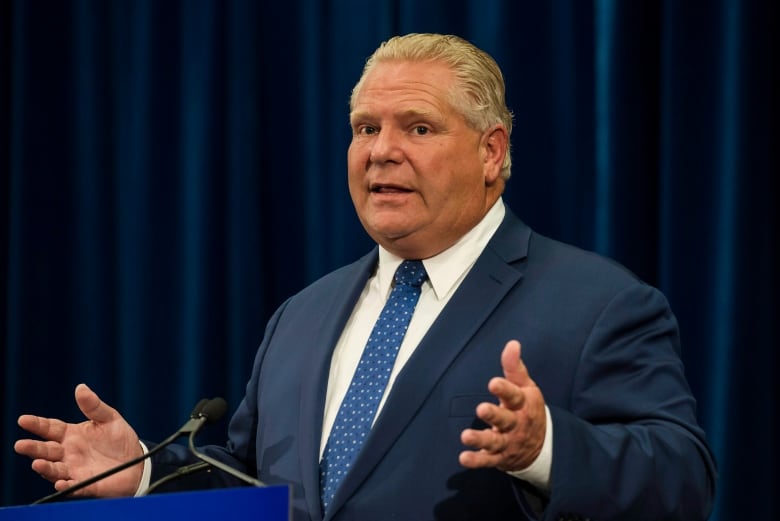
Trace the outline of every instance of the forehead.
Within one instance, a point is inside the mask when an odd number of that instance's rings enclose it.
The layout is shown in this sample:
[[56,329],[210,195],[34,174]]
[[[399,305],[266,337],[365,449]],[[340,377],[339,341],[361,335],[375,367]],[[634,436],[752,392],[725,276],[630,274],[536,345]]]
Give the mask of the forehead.
[[445,63],[430,61],[418,62],[408,61],[391,61],[377,63],[365,76],[355,98],[353,113],[358,113],[382,107],[393,106],[401,111],[416,110],[426,111],[432,109],[445,110],[450,107],[451,94],[455,83],[455,74]]

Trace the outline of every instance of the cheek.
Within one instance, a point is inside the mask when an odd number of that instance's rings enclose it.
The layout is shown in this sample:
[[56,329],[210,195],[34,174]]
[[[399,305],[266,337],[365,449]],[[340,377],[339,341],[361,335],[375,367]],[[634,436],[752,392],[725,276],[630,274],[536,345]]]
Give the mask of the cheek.
[[353,138],[347,150],[347,161],[350,166],[357,165],[365,166],[370,150],[368,144],[363,140],[358,140],[357,138]]
[[364,189],[361,175],[355,174],[350,170],[348,174],[348,188],[351,199],[356,210],[359,212],[365,207],[367,196],[366,190]]
[[483,179],[473,168],[469,169],[464,162],[460,164],[450,164],[431,170],[436,173],[426,179],[426,191],[432,204],[452,206],[457,206],[457,202],[474,198],[476,191],[484,184]]
[[365,171],[364,164],[357,153],[354,151],[352,145],[347,156],[347,173],[350,192],[352,192],[360,186],[365,178]]
[[439,214],[441,218],[453,221],[459,221],[465,218],[470,219],[475,211],[480,212],[484,201],[484,192],[485,188],[484,177],[475,170],[471,170],[469,175],[461,175],[454,173],[447,177],[439,177],[430,185],[426,198],[426,203],[433,212]]

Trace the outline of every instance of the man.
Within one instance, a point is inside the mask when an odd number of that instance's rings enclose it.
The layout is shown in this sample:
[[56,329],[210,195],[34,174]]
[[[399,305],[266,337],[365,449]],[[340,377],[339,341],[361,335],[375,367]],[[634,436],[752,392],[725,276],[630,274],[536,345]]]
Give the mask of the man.
[[[456,36],[412,35],[389,39],[371,56],[351,97],[352,142],[348,151],[349,190],[360,220],[379,247],[361,259],[326,276],[286,301],[269,321],[244,397],[230,424],[228,447],[205,447],[203,451],[266,482],[291,484],[295,520],[510,519],[686,520],[707,519],[713,499],[716,467],[695,417],[695,405],[680,363],[677,324],[663,296],[612,262],[535,234],[505,207],[500,197],[510,173],[511,115],[505,105],[503,76],[490,56]],[[142,453],[138,437],[118,413],[84,385],[76,388],[76,400],[88,420],[78,425],[32,416],[20,416],[20,426],[50,441],[19,440],[15,450],[34,459],[32,468],[61,489]],[[139,465],[82,491],[95,496],[132,495],[155,479],[192,460],[183,447],[167,448],[146,467]],[[184,483],[180,486],[227,486],[239,483],[227,474],[212,472],[207,483]],[[399,331],[381,337],[391,321],[404,322]],[[403,280],[405,272],[414,272],[415,282]]]

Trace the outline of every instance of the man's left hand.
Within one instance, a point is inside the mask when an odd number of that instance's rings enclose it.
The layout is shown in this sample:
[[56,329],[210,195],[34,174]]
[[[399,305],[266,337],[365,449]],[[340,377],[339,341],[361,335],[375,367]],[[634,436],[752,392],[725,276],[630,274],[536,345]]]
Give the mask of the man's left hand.
[[488,390],[499,399],[499,405],[483,402],[476,407],[477,416],[492,427],[483,430],[467,429],[462,432],[460,441],[476,450],[466,450],[459,455],[459,463],[468,468],[494,467],[504,471],[514,471],[523,470],[533,463],[540,453],[543,445],[546,429],[546,416],[544,399],[541,392],[529,375],[520,355],[521,346],[517,340],[507,342],[500,359],[505,377],[493,377],[488,384]]

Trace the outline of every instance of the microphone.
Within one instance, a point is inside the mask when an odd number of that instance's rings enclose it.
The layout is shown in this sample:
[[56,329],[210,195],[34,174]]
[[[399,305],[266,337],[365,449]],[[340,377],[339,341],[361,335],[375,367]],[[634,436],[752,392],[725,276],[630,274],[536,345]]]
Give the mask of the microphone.
[[[183,466],[152,483],[140,496],[145,496],[149,494],[160,486],[170,481],[214,467],[235,477],[253,486],[262,487],[266,485],[262,482],[220,461],[210,457],[198,451],[194,445],[194,438],[198,431],[192,431],[189,436],[189,448],[191,453],[202,461],[189,465]],[[208,401],[200,409],[199,416],[206,418],[207,423],[212,423],[217,421],[226,413],[227,405],[224,399],[218,397]]]
[[[196,432],[191,432],[189,436],[189,448],[194,456],[220,470],[231,475],[248,484],[258,487],[262,487],[267,486],[263,482],[197,450],[194,445],[194,439]],[[205,404],[200,413],[202,415],[208,418],[213,417],[217,419],[223,415],[227,409],[227,405],[224,399],[218,397]]]
[[[196,416],[199,419],[204,419],[206,423],[215,423],[223,416],[227,409],[227,405],[224,399],[218,397],[210,400],[204,399],[196,406],[192,416]],[[211,463],[205,461],[201,461],[196,463],[180,467],[176,470],[166,475],[149,485],[139,496],[144,496],[148,495],[160,486],[170,481],[211,468]],[[190,443],[191,443],[198,430],[193,430],[190,434]]]
[[[78,483],[72,486],[49,495],[35,501],[31,505],[46,503],[86,487],[139,463],[157,453],[183,435],[190,434],[190,444],[194,436],[209,419],[209,413],[215,422],[224,412],[226,405],[223,399],[219,398],[213,400],[203,399],[197,403],[186,423],[178,430],[162,442],[144,454]],[[214,414],[214,407],[221,407],[222,411],[218,416]],[[220,400],[222,405],[213,405],[214,400]],[[205,416],[203,411],[208,410]]]

